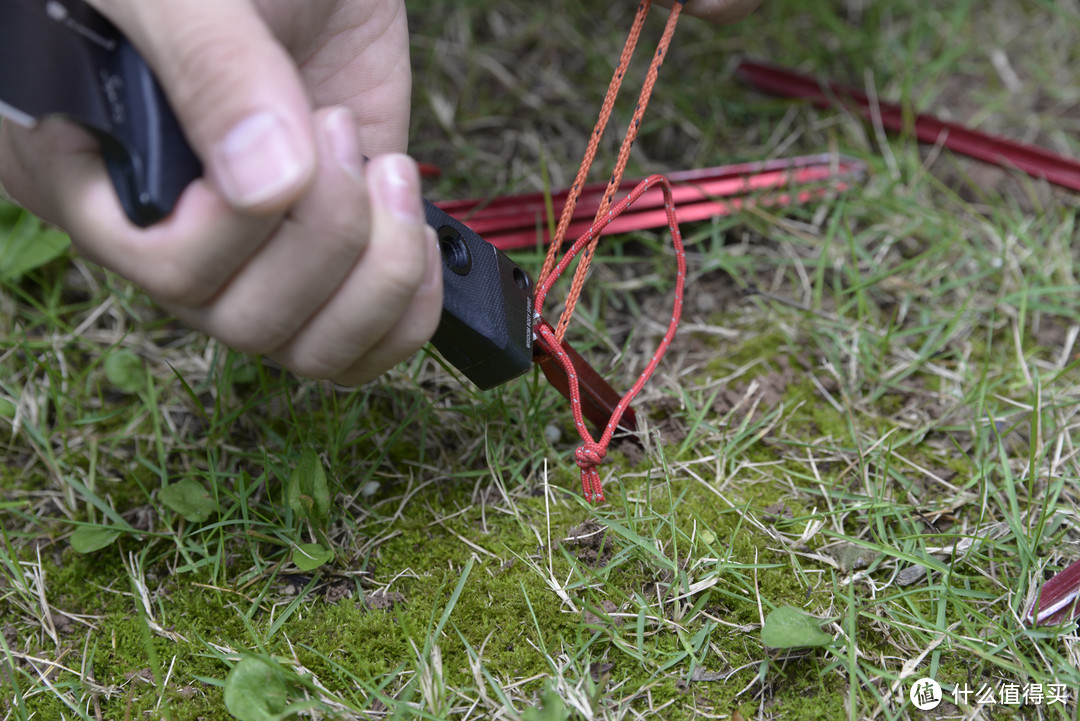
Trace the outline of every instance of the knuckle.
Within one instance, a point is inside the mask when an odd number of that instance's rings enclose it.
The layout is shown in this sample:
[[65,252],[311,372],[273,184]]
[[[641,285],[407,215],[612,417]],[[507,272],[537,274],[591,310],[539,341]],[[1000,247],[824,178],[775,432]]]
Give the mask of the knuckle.
[[441,319],[441,303],[427,299],[422,302],[414,302],[405,315],[400,318],[384,343],[386,353],[391,355],[397,360],[402,360],[412,355],[427,343],[435,333]]
[[311,191],[298,202],[289,213],[290,220],[310,243],[318,243],[330,258],[341,258],[353,261],[368,247],[370,234],[370,208],[365,189],[350,181],[343,181],[320,170],[320,175]]
[[228,317],[219,320],[216,326],[214,335],[226,345],[239,352],[255,355],[268,354],[283,344],[290,334],[290,329],[270,318],[240,309]]
[[418,257],[412,257],[402,253],[395,253],[382,264],[379,279],[381,286],[380,290],[389,301],[401,303],[412,298],[420,288],[425,274],[425,266],[423,262],[418,262]]
[[408,340],[409,345],[413,351],[417,350],[430,340],[437,330],[441,319],[441,303],[433,304],[417,315],[416,322],[410,326],[413,330]]
[[330,377],[332,381],[341,386],[354,387],[367,383],[377,378],[392,367],[364,366],[366,367],[349,369],[343,371]]
[[[202,22],[194,22],[181,29],[172,47],[173,57],[170,67],[175,69],[173,89],[176,95],[175,103],[179,108],[191,109],[200,115],[223,106],[227,107],[243,96],[245,76],[237,70],[251,66],[245,60],[251,52],[243,37],[228,33]],[[215,78],[214,82],[207,82],[206,78]]]
[[340,257],[343,261],[352,262],[363,253],[368,244],[368,237],[364,229],[364,214],[358,211],[354,204],[342,203],[324,209],[325,211],[318,217],[316,226],[311,228],[310,237],[326,249],[331,257]]
[[245,329],[237,328],[229,330],[224,330],[218,335],[218,339],[228,347],[235,351],[249,355],[266,355],[276,347],[274,343],[258,337]]
[[147,293],[158,301],[165,304],[184,307],[197,307],[204,304],[214,295],[216,288],[209,285],[204,273],[189,263],[175,260],[160,260],[151,267],[146,269],[145,274],[142,278],[133,278]]
[[293,352],[288,358],[282,360],[283,364],[293,372],[302,377],[316,379],[334,379],[344,372],[349,366],[349,360],[334,358],[320,354],[302,352],[298,353]]

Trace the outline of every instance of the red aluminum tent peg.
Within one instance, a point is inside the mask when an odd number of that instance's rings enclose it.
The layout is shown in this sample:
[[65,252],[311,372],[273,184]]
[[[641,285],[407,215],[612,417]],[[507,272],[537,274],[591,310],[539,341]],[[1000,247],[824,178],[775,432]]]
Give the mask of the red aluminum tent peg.
[[[1017,168],[1034,177],[1080,192],[1080,162],[1059,155],[1042,148],[1013,141],[978,131],[925,114],[917,114],[914,119],[914,133],[920,141],[932,144],[940,143],[955,152],[1007,168]],[[801,74],[777,66],[745,61],[738,66],[737,73],[740,77],[767,92],[787,97],[810,99],[815,105],[826,107],[838,101],[855,109],[868,120],[880,119],[884,128],[901,133],[907,126],[902,108],[895,104],[870,100],[866,94],[855,88]]]
[[[749,204],[765,206],[787,206],[806,203],[832,192],[845,190],[865,176],[865,163],[842,155],[820,154],[673,172],[668,174],[679,223],[699,221],[730,214]],[[528,193],[491,199],[472,199],[438,202],[440,208],[465,222],[486,240],[502,250],[534,248],[538,242],[549,243],[547,206],[548,196],[543,193]],[[605,235],[666,226],[667,217],[660,188],[654,188],[640,198],[636,204],[605,227],[600,234]],[[607,183],[596,183],[583,186],[565,237],[577,237],[591,227],[606,190]],[[550,195],[555,218],[560,216],[570,194],[568,189]],[[618,202],[640,183],[642,179],[628,179],[619,184],[613,202]]]

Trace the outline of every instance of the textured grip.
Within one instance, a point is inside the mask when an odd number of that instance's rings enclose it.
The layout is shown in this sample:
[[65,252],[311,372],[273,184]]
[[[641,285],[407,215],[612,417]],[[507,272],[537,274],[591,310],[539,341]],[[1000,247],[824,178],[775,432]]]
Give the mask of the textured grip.
[[527,274],[504,254],[463,224],[425,200],[426,221],[438,233],[443,262],[444,296],[442,318],[432,342],[442,355],[482,390],[494,387],[524,373],[532,365],[532,284]]
[[110,76],[107,82],[112,86],[105,89],[110,101],[112,127],[109,133],[98,133],[107,169],[126,214],[133,223],[144,228],[159,221],[171,212],[184,189],[202,174],[202,165],[184,137],[178,122],[150,69],[131,44],[122,35],[110,57]]

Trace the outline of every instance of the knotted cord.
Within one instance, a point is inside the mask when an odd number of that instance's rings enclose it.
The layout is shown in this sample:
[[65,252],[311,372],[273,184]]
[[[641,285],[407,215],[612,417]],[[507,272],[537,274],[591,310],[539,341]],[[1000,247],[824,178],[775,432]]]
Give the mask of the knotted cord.
[[[604,495],[597,466],[603,461],[610,441],[624,412],[652,375],[673,339],[681,317],[686,271],[685,254],[672,199],[671,186],[665,177],[657,175],[645,179],[624,199],[612,207],[616,191],[621,181],[634,142],[685,0],[674,3],[647,73],[630,123],[621,145],[615,167],[592,225],[559,260],[558,255],[572,218],[577,201],[594,160],[604,131],[651,5],[651,0],[642,0],[602,105],[601,110],[540,273],[535,295],[536,320],[534,326],[538,346],[555,358],[565,372],[569,381],[571,408],[576,428],[583,442],[574,455],[581,470],[583,493],[587,501],[602,502]],[[672,316],[665,334],[649,362],[632,387],[619,401],[599,439],[594,439],[586,426],[581,404],[580,383],[574,366],[562,347],[563,337],[580,295],[602,229],[634,203],[654,185],[660,185],[676,257],[677,272]],[[555,281],[579,255],[579,261],[564,308],[556,328],[544,321],[540,314],[547,295]]]
[[660,184],[664,198],[664,208],[667,215],[676,257],[677,270],[672,314],[666,332],[650,360],[630,390],[621,398],[598,441],[593,438],[586,425],[581,406],[579,379],[572,362],[563,349],[554,329],[538,315],[534,328],[541,344],[556,358],[568,377],[571,399],[571,408],[576,428],[583,442],[574,455],[582,473],[582,487],[586,501],[599,502],[605,500],[597,467],[602,462],[611,439],[626,409],[652,375],[673,339],[681,317],[686,273],[685,253],[672,201],[671,187],[665,176],[653,175],[643,181],[608,213],[579,238],[548,275],[538,284],[536,294],[536,307],[540,308],[554,282],[576,257],[592,244],[606,225],[635,202],[654,185]]

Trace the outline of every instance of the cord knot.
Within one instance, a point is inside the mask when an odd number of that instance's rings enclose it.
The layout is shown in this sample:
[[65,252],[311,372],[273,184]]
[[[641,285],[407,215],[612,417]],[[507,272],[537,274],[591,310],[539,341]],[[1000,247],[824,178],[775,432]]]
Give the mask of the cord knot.
[[599,474],[596,467],[603,462],[606,451],[605,445],[587,440],[575,450],[575,460],[581,471],[581,475],[583,494],[586,500],[592,503],[599,503],[605,500]]
[[578,466],[584,471],[594,468],[602,463],[606,454],[606,449],[599,444],[594,442],[585,442],[575,450],[575,459]]

